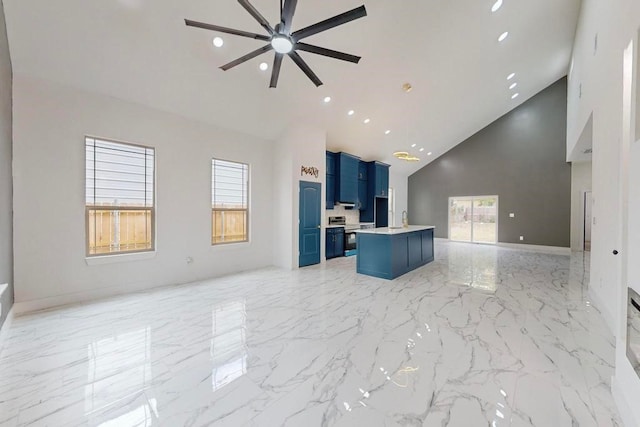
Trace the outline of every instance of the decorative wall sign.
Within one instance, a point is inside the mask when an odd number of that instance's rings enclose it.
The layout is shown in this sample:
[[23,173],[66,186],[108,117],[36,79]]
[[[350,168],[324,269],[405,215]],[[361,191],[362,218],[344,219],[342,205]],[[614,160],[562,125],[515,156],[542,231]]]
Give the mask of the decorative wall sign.
[[302,166],[301,169],[301,176],[306,175],[311,175],[315,177],[316,178],[318,178],[319,174],[319,169],[315,167],[310,167]]

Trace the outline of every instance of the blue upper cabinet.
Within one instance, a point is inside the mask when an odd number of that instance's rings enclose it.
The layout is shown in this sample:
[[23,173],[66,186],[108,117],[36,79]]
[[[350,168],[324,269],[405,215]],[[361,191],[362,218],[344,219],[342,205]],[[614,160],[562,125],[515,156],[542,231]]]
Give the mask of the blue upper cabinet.
[[333,209],[335,203],[336,181],[336,154],[328,151],[326,153],[326,209]]
[[389,179],[389,165],[377,161],[373,163],[373,168],[370,168],[370,172],[373,171],[374,177],[369,176],[369,181],[373,180],[374,188],[374,197],[381,197],[385,198],[388,197]]
[[367,183],[367,168],[368,170],[367,162],[359,161],[358,170],[358,202],[355,207],[359,210],[363,210],[367,209],[368,202]]
[[367,181],[367,162],[361,161],[359,161],[358,168],[358,180]]
[[331,175],[336,175],[336,154],[332,152],[326,151],[326,174]]
[[338,153],[336,156],[337,175],[336,184],[336,193],[335,202],[348,203],[356,204],[358,201],[358,182],[359,158],[346,153]]

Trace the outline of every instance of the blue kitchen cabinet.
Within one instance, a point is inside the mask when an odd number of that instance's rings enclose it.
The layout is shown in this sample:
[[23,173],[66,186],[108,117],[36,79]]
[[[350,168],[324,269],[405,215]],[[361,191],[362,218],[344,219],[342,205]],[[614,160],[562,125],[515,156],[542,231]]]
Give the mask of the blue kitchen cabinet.
[[365,180],[358,180],[358,202],[356,208],[361,211],[367,209],[368,204],[367,185],[367,181]]
[[336,159],[335,161],[336,154],[332,152],[327,151],[326,154],[326,174],[332,175],[336,176]]
[[335,204],[336,178],[336,157],[335,153],[327,151],[326,154],[326,209],[333,209]]
[[357,232],[357,242],[358,254],[356,264],[358,273],[386,279],[393,279],[422,266],[434,261],[433,241],[434,229],[417,226],[411,226],[407,229],[383,231],[371,233]]
[[372,162],[374,167],[369,169],[374,171],[374,197],[388,197],[389,179],[389,165],[379,162]]
[[336,156],[336,167],[337,171],[336,182],[336,191],[335,202],[354,204],[355,205],[358,201],[358,180],[359,158],[346,153],[338,153]]
[[327,259],[344,256],[344,227],[336,227],[334,228],[327,228],[325,234],[326,238],[325,245],[325,255]]
[[368,205],[367,182],[367,167],[368,169],[367,162],[360,161],[358,165],[358,201],[355,207],[359,210],[366,210]]
[[388,224],[388,200],[389,172],[389,165],[376,161],[366,163],[367,168],[366,195],[359,194],[360,199],[364,201],[360,210],[360,222],[375,222],[376,227],[386,227]]
[[359,161],[358,168],[358,180],[365,181],[367,181],[367,175],[368,175],[367,171],[368,167],[367,166],[367,162],[361,161]]

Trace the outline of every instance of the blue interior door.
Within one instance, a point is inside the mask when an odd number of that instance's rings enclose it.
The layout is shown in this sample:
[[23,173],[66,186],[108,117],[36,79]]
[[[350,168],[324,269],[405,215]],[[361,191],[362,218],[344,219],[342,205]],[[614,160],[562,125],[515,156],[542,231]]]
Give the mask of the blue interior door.
[[321,184],[309,182],[301,181],[299,191],[300,196],[299,209],[299,266],[301,267],[320,263],[321,199]]

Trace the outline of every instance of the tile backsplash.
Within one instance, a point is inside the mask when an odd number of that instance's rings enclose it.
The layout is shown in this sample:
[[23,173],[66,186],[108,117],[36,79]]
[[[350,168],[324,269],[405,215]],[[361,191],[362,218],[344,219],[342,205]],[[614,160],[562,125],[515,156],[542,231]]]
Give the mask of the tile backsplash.
[[334,209],[326,209],[326,218],[325,223],[328,223],[328,218],[331,216],[346,216],[346,224],[357,224],[360,222],[359,215],[359,211],[352,209],[346,209],[341,206],[335,206]]

